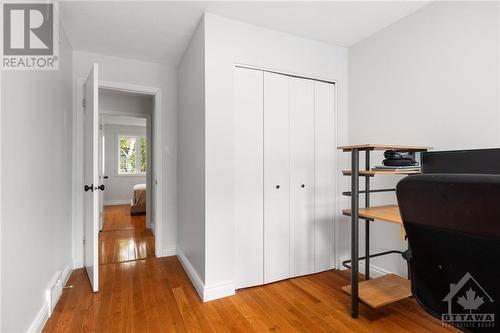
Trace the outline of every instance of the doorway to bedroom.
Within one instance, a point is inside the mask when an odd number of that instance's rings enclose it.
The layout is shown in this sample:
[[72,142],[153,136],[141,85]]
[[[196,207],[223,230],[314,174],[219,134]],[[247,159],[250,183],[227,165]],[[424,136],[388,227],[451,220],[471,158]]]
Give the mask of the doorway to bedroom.
[[153,96],[103,88],[99,88],[99,134],[98,138],[99,154],[99,175],[100,183],[105,185],[105,190],[99,192],[99,265],[145,259],[155,257],[155,231],[151,213],[152,209],[151,191],[152,185],[151,169],[152,163],[152,130]]

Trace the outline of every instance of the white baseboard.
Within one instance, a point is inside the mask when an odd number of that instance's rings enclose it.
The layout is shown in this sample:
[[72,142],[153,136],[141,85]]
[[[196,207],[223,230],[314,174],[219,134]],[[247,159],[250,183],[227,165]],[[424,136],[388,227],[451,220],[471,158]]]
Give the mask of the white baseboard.
[[[51,312],[48,298],[46,298],[41,308],[35,317],[32,323],[26,333],[41,333],[49,317],[50,312]],[[72,265],[68,264],[62,272],[61,281],[62,279],[62,287],[65,286],[71,274],[72,270]],[[60,300],[58,299],[56,303]]]
[[83,268],[83,261],[81,260],[73,259],[73,270],[81,268]]
[[67,265],[63,271],[62,276],[62,286],[64,287],[66,285],[73,270],[71,267],[71,265]]
[[196,271],[193,267],[190,262],[181,249],[177,246],[177,255],[183,267],[191,281],[195,289],[203,302],[206,302],[217,299],[233,295],[235,294],[235,288],[233,283],[225,283],[217,285],[211,286],[205,286],[203,282]]
[[168,256],[175,256],[177,253],[177,247],[175,246],[169,246],[171,247],[163,248],[160,254],[161,257]]
[[228,282],[230,283],[223,283],[218,285],[206,287],[204,289],[204,294],[203,301],[206,302],[213,300],[218,299],[225,297],[234,295],[235,293],[235,288],[234,283]]
[[193,267],[190,262],[187,258],[182,250],[178,245],[177,247],[177,256],[179,259],[183,267],[191,281],[195,289],[202,300],[204,300],[204,296],[203,298],[204,292],[204,284],[194,268]]
[[126,200],[109,200],[104,202],[104,206],[118,205],[122,205],[129,204],[131,203],[130,199]]

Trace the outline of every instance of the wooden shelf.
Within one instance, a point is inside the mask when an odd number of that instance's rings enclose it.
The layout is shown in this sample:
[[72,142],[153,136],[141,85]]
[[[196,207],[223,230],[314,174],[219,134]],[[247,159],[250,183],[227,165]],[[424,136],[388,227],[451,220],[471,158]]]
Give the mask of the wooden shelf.
[[367,150],[383,150],[381,151],[389,150],[393,150],[403,152],[419,152],[426,151],[432,149],[432,147],[425,146],[407,145],[383,144],[354,144],[356,145],[350,145],[340,146],[337,148],[345,152],[354,150],[352,149]]
[[[413,171],[408,170],[406,171],[378,170],[360,170],[359,173],[360,176],[374,176],[378,174],[393,175],[406,175],[419,174],[422,172],[411,170]],[[352,175],[351,174],[351,170],[342,170],[342,174],[348,176]]]
[[[384,221],[398,224],[403,225],[403,224],[399,210],[399,207],[396,205],[386,205],[382,206],[376,206],[365,208],[359,208],[358,213],[360,218],[366,218]],[[344,215],[351,216],[351,209],[343,209],[342,212]]]
[[[359,283],[359,299],[373,308],[377,308],[412,296],[410,285],[410,281],[394,274],[390,274],[364,281]],[[342,287],[342,290],[350,294],[351,292],[351,285]]]

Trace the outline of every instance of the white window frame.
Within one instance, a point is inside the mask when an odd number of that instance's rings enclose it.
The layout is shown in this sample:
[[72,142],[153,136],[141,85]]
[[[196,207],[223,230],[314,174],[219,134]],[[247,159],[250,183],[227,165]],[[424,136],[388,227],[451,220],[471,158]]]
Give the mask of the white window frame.
[[[117,176],[142,176],[140,177],[146,176],[147,171],[145,172],[131,172],[127,173],[121,172],[120,167],[120,158],[121,154],[120,147],[120,138],[125,137],[132,137],[136,139],[136,143],[138,143],[141,139],[145,139],[147,145],[147,135],[122,134],[118,134],[117,136],[116,143],[117,159],[116,163],[117,171]],[[140,164],[140,151],[136,151],[136,167],[141,165]],[[146,155],[150,152],[146,151]]]

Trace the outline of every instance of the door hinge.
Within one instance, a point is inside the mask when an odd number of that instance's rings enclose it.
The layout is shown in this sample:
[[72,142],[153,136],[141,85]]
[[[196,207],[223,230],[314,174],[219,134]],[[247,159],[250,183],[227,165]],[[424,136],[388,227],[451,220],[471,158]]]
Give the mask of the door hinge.
[[83,245],[85,245],[85,239],[83,239]]
[[82,101],[82,104],[85,111],[86,105],[86,100],[85,97]]

